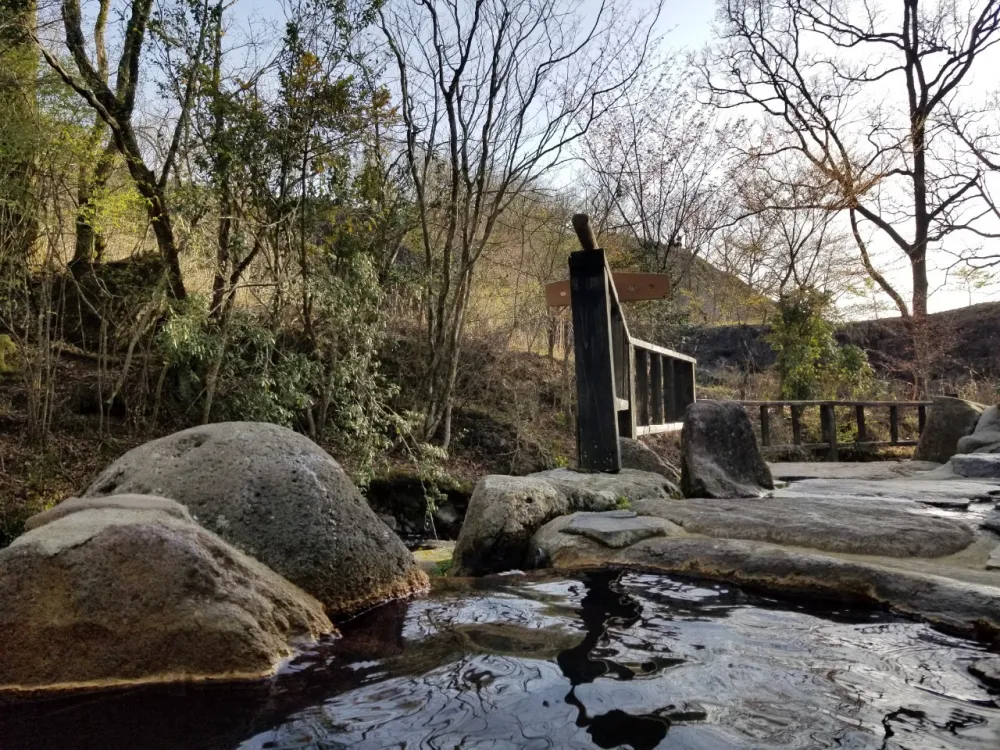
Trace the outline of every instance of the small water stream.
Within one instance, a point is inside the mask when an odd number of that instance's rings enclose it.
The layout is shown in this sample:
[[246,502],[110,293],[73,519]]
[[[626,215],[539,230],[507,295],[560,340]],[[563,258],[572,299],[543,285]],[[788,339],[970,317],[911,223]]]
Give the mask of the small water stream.
[[345,625],[343,639],[319,645],[266,685],[152,688],[0,705],[0,750],[76,748],[175,750],[218,749],[264,750],[296,748],[693,748],[1000,748],[1000,698],[966,672],[968,663],[985,655],[982,646],[879,611],[831,604],[806,608],[745,593],[738,588],[649,575],[601,573],[579,579],[539,578],[446,585],[427,598],[384,606]]

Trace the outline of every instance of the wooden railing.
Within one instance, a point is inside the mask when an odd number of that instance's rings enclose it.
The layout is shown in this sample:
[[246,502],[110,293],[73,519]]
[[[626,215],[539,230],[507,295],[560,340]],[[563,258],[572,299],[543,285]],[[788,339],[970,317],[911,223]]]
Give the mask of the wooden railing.
[[[900,410],[916,408],[918,413],[918,434],[923,432],[926,421],[926,408],[932,403],[928,401],[839,401],[818,400],[814,401],[740,401],[747,410],[758,409],[760,417],[761,446],[766,449],[789,449],[800,448],[809,450],[826,449],[828,460],[838,461],[839,445],[836,424],[836,408],[853,408],[857,432],[856,439],[849,444],[858,447],[909,446],[916,445],[918,441],[911,439],[901,440],[899,436]],[[776,409],[783,413],[785,406],[790,408],[792,444],[773,445],[771,439],[770,419],[772,411]],[[890,441],[871,441],[866,422],[866,409],[888,408]],[[809,444],[802,439],[802,415],[804,408],[819,407],[822,442]]]
[[573,323],[578,403],[577,439],[579,468],[590,471],[618,472],[621,467],[619,436],[634,437],[681,429],[685,408],[695,400],[695,359],[634,338],[630,335],[604,251],[598,248],[586,216],[579,213],[572,219],[583,249],[569,256],[571,306]]

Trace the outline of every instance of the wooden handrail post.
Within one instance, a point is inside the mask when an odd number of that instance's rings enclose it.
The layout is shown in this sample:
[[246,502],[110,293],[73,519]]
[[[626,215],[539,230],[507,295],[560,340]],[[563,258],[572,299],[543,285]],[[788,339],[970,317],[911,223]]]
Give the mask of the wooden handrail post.
[[652,424],[661,424],[665,423],[663,404],[663,355],[654,352],[649,355],[650,367],[651,412],[650,417]]
[[635,353],[635,385],[636,389],[634,402],[637,410],[637,424],[643,426],[651,424],[650,417],[648,367],[649,356],[647,351],[638,348]]
[[898,406],[890,406],[890,436],[891,444],[895,446],[898,442],[899,434],[899,413]]
[[570,254],[569,263],[578,405],[577,439],[579,468],[590,471],[619,472],[621,465],[618,431],[618,408],[611,322],[611,297],[609,289],[609,275],[603,250],[586,249]]
[[794,404],[790,406],[793,438],[793,444],[796,448],[802,444],[801,419],[801,407]]
[[859,403],[856,407],[857,435],[856,441],[860,443],[867,442],[867,436],[865,416],[865,406]]
[[926,424],[926,407],[923,403],[918,406],[918,434],[922,435]]
[[820,406],[821,414],[821,422],[823,429],[823,434],[825,441],[829,444],[828,457],[828,461],[837,461],[839,457],[836,419],[834,406],[831,404],[824,404]]
[[760,412],[761,434],[761,444],[766,447],[771,445],[770,444],[769,406],[765,405],[760,405]]

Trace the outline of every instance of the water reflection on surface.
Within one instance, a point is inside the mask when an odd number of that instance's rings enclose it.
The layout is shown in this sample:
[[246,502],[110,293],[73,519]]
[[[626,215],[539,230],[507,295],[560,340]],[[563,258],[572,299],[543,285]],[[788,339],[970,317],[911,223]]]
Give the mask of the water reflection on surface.
[[0,706],[0,748],[284,749],[289,748],[779,748],[1000,748],[1000,698],[966,672],[968,662],[983,655],[980,646],[877,611],[826,606],[807,609],[749,595],[733,587],[698,584],[661,576],[603,574],[577,579],[510,580],[440,591],[425,599],[379,608],[346,625],[341,640],[323,644],[289,665],[277,679],[265,685],[146,689]]

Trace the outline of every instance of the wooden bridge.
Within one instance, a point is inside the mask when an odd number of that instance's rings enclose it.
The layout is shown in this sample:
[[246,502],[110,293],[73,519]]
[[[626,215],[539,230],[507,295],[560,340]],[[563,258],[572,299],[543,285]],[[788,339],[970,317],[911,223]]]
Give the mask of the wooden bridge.
[[[586,214],[574,215],[573,225],[583,249],[569,255],[570,279],[547,286],[547,298],[552,305],[570,304],[572,312],[578,411],[577,428],[578,466],[585,471],[618,472],[621,467],[619,437],[636,437],[681,429],[686,408],[696,400],[695,383],[696,359],[631,336],[622,309],[622,301],[663,298],[670,294],[664,277],[653,274],[613,274],[609,269],[604,251],[598,247]],[[918,440],[900,439],[900,409],[917,409],[920,433],[925,428],[927,401],[814,401],[739,401],[749,411],[759,409],[761,446],[765,449],[799,449],[825,451],[828,460],[838,461],[840,448],[836,419],[837,409],[853,408],[857,431],[852,447],[915,446]],[[866,422],[866,410],[888,408],[890,440],[872,441]],[[771,415],[776,409],[780,416],[786,408],[790,409],[792,444],[772,444]],[[806,408],[819,408],[822,442],[805,442],[801,417]],[[628,286],[619,291],[615,282]]]
[[[577,214],[572,221],[583,249],[569,256],[569,288],[572,313],[578,404],[577,437],[579,468],[590,471],[618,472],[621,467],[619,437],[635,437],[680,429],[686,407],[695,401],[695,360],[685,355],[632,337],[627,327],[614,277],[608,266],[604,251],[598,247],[586,214]],[[646,297],[639,288],[641,275],[631,273],[627,299],[649,299],[664,296],[664,287],[649,275],[652,294]]]
[[[839,443],[836,421],[836,409],[847,409],[853,410],[857,438],[848,445],[864,448],[892,446],[914,446],[920,441],[913,439],[900,439],[900,409],[916,409],[918,418],[918,434],[922,434],[926,421],[926,409],[933,402],[927,401],[850,401],[814,400],[809,401],[740,401],[749,412],[753,409],[759,409],[760,425],[760,443],[763,448],[776,450],[789,449],[820,450],[826,452],[828,461],[839,460],[839,449],[847,445]],[[889,420],[889,440],[876,441],[871,439],[866,420],[866,409],[887,409]],[[771,437],[771,415],[775,410],[782,416],[786,406],[790,411],[792,444],[773,444]],[[803,437],[802,420],[803,411],[808,408],[819,408],[821,442],[806,442]]]

